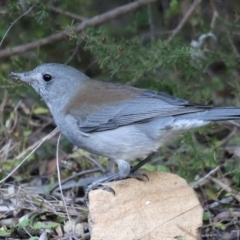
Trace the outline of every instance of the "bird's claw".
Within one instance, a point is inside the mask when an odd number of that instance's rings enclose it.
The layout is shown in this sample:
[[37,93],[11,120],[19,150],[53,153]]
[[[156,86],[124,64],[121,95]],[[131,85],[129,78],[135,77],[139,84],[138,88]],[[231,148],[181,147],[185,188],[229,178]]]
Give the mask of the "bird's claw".
[[128,177],[126,178],[135,178],[141,181],[144,181],[142,180],[147,179],[149,182],[149,179],[147,175],[148,174],[142,173],[130,173]]
[[92,183],[92,184],[88,186],[85,192],[84,201],[87,206],[89,202],[89,192],[93,190],[102,189],[102,190],[110,192],[114,194],[115,196],[115,192],[113,188],[107,185],[104,185],[100,183]]

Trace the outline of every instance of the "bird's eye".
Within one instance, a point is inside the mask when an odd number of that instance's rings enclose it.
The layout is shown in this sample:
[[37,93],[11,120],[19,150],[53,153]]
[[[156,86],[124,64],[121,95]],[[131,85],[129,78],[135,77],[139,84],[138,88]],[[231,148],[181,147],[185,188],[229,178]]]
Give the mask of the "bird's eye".
[[43,80],[46,82],[48,82],[52,80],[52,76],[48,74],[44,74],[43,76]]

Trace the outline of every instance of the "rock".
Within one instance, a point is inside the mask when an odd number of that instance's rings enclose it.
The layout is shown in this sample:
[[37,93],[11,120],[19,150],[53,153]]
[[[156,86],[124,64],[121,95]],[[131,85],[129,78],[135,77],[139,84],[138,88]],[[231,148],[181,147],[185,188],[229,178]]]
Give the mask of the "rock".
[[108,183],[115,191],[116,195],[106,191],[100,190],[91,191],[89,195],[89,224],[91,235],[91,240],[131,240],[140,239],[159,240],[176,239],[182,237],[187,240],[194,239],[198,239],[198,234],[197,230],[202,224],[202,218],[203,210],[193,190],[188,185],[185,180],[176,175],[164,172],[150,172],[144,171],[150,179],[142,181],[134,179],[130,179]]

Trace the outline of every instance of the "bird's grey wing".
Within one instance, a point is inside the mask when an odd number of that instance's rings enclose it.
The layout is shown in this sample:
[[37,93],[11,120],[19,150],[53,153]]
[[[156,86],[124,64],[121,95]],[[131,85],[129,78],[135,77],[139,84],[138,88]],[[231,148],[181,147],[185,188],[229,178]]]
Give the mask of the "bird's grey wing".
[[78,125],[81,131],[86,133],[93,132],[97,132],[109,130],[118,128],[125,125],[129,125],[135,123],[142,123],[150,121],[153,119],[179,115],[201,111],[210,107],[209,106],[192,103],[186,100],[171,96],[165,93],[160,93],[155,91],[145,90],[139,95],[135,98],[130,101],[123,101],[119,103],[108,106],[104,106],[96,112],[90,115],[84,119],[75,116],[78,122]]

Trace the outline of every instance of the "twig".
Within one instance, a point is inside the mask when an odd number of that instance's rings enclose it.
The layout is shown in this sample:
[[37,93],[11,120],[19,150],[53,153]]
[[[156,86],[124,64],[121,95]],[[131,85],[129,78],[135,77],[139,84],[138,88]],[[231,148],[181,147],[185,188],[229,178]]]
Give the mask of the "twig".
[[[136,10],[142,6],[151,3],[155,2],[157,0],[137,0],[137,1],[121,6],[109,11],[104,13],[85,20],[71,29],[75,32],[79,32],[89,26],[97,26],[104,23],[108,21],[119,17]],[[59,32],[33,42],[17,46],[12,48],[8,48],[1,51],[0,52],[0,58],[7,57],[14,55],[31,50],[35,48],[49,44],[57,41],[65,37],[69,33],[68,29],[63,31]]]
[[[59,130],[57,128],[53,130],[50,134],[46,136],[42,139],[39,140],[32,145],[30,146],[22,152],[17,156],[16,155],[15,159],[19,159],[23,157],[25,154],[33,149],[35,149],[39,144],[39,147],[42,143],[42,141],[44,141],[50,138],[50,137],[48,138],[49,135],[54,136],[57,132],[58,134]],[[51,135],[52,133],[54,135]],[[56,133],[55,132],[56,130]]]
[[4,107],[6,106],[7,100],[7,93],[5,93],[2,100],[0,101],[2,101],[0,105],[0,125],[3,130],[5,134],[5,136],[7,136],[7,132],[5,128],[3,119],[4,113],[3,115],[4,111]]
[[48,8],[55,12],[68,16],[72,18],[80,21],[84,21],[86,18],[80,16],[76,14],[72,13],[68,11],[63,10],[60,8],[55,7],[53,6],[49,6]]
[[237,133],[238,129],[238,128],[239,127],[235,126],[233,127],[233,131],[232,131],[224,138],[214,147],[219,148],[222,146]]
[[[0,184],[2,183],[8,178],[23,164],[36,150],[39,147],[47,140],[54,136],[55,134],[59,132],[58,128],[55,128],[53,131],[42,139],[41,139],[30,147],[34,147],[34,149],[22,160],[20,164],[13,169],[6,177],[0,180]],[[25,150],[24,153],[25,154],[29,148]],[[21,155],[22,157],[22,154],[20,154],[17,158],[21,157],[19,156]]]
[[213,15],[212,20],[210,25],[211,31],[212,33],[215,26],[216,20],[219,16],[217,9],[213,0],[210,0],[213,12]]
[[67,206],[66,201],[64,197],[61,183],[60,165],[59,164],[59,148],[61,136],[61,133],[60,133],[58,138],[56,152],[56,156],[57,172],[58,178],[59,188],[61,196],[65,210],[69,221],[71,220],[70,217]]
[[[62,186],[73,179],[77,177],[78,177],[78,178],[83,176],[87,174],[98,172],[100,171],[99,168],[95,168],[93,169],[86,170],[76,173],[75,173],[69,177],[63,180],[61,183]],[[49,191],[49,193],[51,193],[55,191],[59,186],[59,182],[58,184],[56,184],[53,186],[52,187]]]
[[24,13],[18,17],[15,21],[11,23],[9,27],[5,33],[0,43],[0,48],[6,36],[15,23],[21,18],[27,14],[36,6],[39,1],[36,1],[35,4],[34,4]]
[[239,202],[240,202],[240,195],[235,193],[234,192],[234,191],[230,186],[216,178],[210,176],[209,179],[220,186],[221,187],[227,192],[232,194],[233,197]]
[[106,172],[107,174],[107,171],[98,161],[91,157],[87,155],[82,152],[79,151],[77,152],[83,156],[89,160],[87,161],[89,161],[98,167],[101,172],[105,174]]
[[70,56],[65,63],[66,64],[68,64],[74,57],[78,52],[79,48],[79,45],[77,45],[74,50],[72,54]]
[[234,43],[231,38],[230,35],[229,31],[227,31],[227,37],[231,46],[234,53],[239,59],[240,57],[240,55],[237,48],[234,44]]
[[150,31],[150,36],[152,42],[154,39],[154,28],[153,19],[152,8],[151,4],[148,4],[148,16]]
[[217,172],[220,168],[222,166],[218,165],[217,167],[212,170],[202,178],[197,181],[197,182],[192,185],[192,189],[193,188],[197,187],[200,183],[207,179],[212,175]]
[[172,41],[175,36],[176,35],[178,34],[181,29],[182,29],[185,24],[196,8],[201,2],[201,0],[195,0],[192,4],[187,12],[178,25],[172,32],[172,33],[166,41],[166,43],[168,43]]

